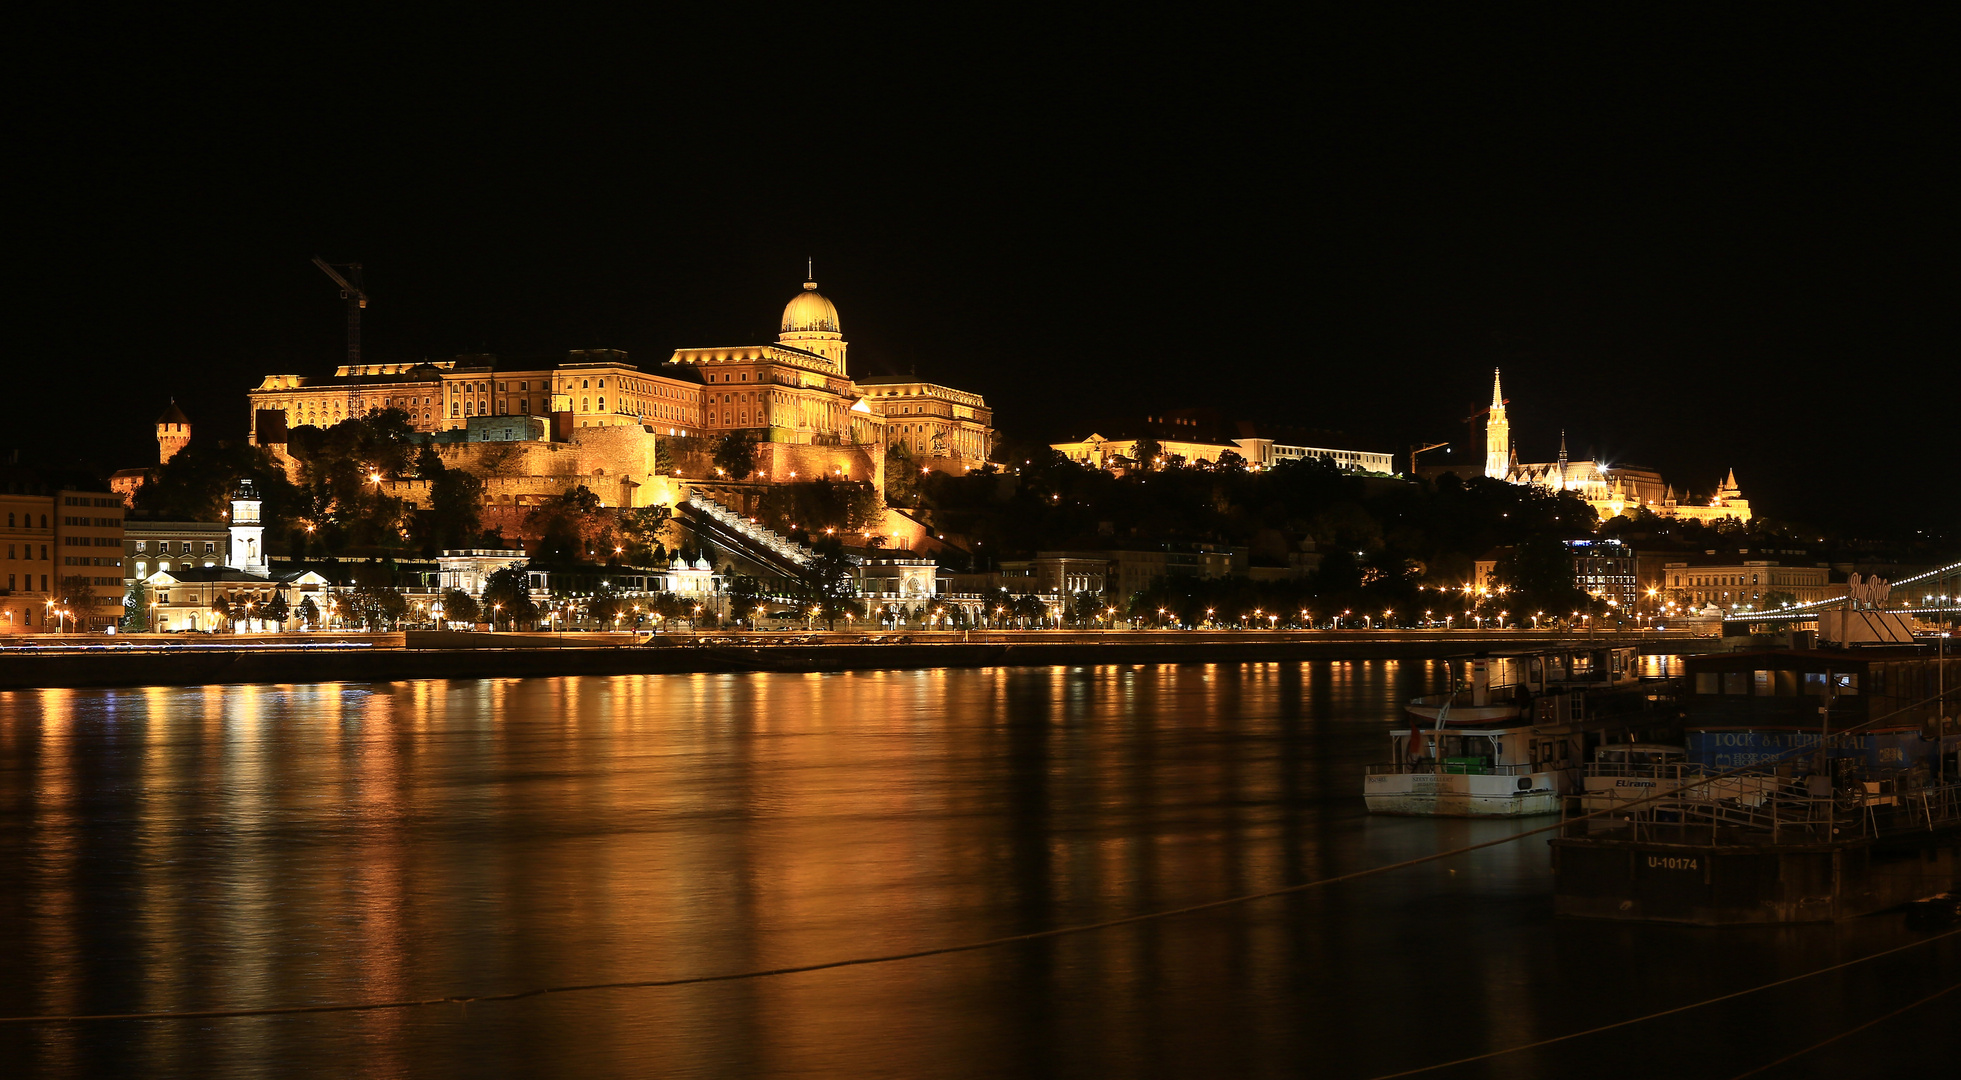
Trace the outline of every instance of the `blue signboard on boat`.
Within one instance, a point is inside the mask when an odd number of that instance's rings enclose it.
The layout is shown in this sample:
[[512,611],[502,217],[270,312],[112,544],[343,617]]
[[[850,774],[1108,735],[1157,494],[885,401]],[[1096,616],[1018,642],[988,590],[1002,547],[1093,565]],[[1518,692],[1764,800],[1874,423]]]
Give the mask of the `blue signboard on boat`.
[[[1687,761],[1717,769],[1787,763],[1804,764],[1819,741],[1819,731],[1773,730],[1691,730],[1687,736]],[[1860,734],[1833,739],[1829,752],[1832,758],[1859,758],[1868,770],[1887,771],[1909,768],[1932,755],[1933,745],[1916,731],[1894,731]]]

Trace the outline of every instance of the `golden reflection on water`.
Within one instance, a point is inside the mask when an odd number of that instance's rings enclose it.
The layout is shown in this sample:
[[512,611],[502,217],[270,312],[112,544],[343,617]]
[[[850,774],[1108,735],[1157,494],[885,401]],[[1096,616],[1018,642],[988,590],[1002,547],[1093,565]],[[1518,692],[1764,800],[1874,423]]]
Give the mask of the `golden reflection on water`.
[[[0,834],[23,868],[0,897],[20,918],[1,929],[4,1013],[194,1009],[423,997],[752,970],[964,942],[1196,903],[1388,862],[1514,828],[1508,823],[1366,820],[1359,807],[1360,767],[1384,753],[1402,701],[1443,681],[1439,664],[1261,664],[546,679],[220,687],[0,695],[1,794],[17,811]],[[307,1019],[0,1032],[0,1049],[50,1073],[286,1076],[298,1062],[341,1073],[464,1072],[991,1075],[1006,1061],[1071,1075],[1282,1071],[1328,1040],[1406,1041],[1402,1020],[1368,1002],[1406,991],[1412,970],[1394,958],[1414,936],[1427,963],[1460,979],[1459,1008],[1434,1020],[1434,1041],[1537,1038],[1568,1004],[1529,996],[1555,958],[1517,917],[1491,928],[1477,905],[1545,888],[1544,846],[1518,844],[1450,874],[1439,867],[1342,891],[1002,950],[772,980]]]

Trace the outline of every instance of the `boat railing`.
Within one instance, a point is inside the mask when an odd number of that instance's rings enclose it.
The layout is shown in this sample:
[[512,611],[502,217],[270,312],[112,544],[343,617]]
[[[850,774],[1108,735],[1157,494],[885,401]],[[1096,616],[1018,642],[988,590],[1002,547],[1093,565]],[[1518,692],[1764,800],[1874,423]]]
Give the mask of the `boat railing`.
[[[1453,708],[1467,709],[1472,707],[1471,691],[1469,686],[1454,692],[1421,695],[1410,698],[1409,705],[1425,707],[1447,705]],[[1490,687],[1487,693],[1487,704],[1516,704],[1520,686],[1510,685]]]
[[1425,758],[1415,762],[1370,764],[1365,766],[1365,775],[1437,774],[1452,775],[1522,776],[1549,771],[1545,766],[1532,764],[1491,765],[1454,761],[1438,762],[1434,759]]
[[[1961,783],[1915,784],[1899,778],[1851,782],[1834,788],[1813,777],[1784,777],[1769,773],[1714,774],[1701,772],[1693,765],[1646,766],[1658,787],[1653,792],[1633,792],[1630,800],[1655,797],[1625,811],[1573,821],[1564,833],[1571,836],[1620,835],[1643,842],[1764,844],[1805,843],[1865,838],[1911,830],[1944,828],[1961,824]],[[1588,776],[1610,775],[1589,767]]]

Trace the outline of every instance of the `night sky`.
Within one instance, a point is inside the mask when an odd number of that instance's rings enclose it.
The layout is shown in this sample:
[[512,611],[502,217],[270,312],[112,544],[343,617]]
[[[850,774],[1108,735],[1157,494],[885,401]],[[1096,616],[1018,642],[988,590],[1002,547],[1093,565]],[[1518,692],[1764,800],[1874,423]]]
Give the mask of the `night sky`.
[[344,356],[342,303],[309,257],[366,264],[370,360],[614,347],[652,364],[677,347],[768,342],[809,258],[840,310],[854,373],[908,371],[985,394],[1009,436],[1080,437],[1094,418],[1189,405],[1343,431],[1384,450],[1442,438],[1480,454],[1460,420],[1485,403],[1492,366],[1504,366],[1513,436],[1524,460],[1551,460],[1563,426],[1575,455],[1651,465],[1701,491],[1732,466],[1760,514],[1868,533],[1957,526],[1953,83],[1938,24],[1846,22],[1815,7],[1748,8],[1754,20],[1658,22],[1638,7],[1568,23],[1392,16],[1364,22],[1132,7],[1036,19],[973,8],[889,25],[818,7],[744,23],[575,20],[541,8],[530,21],[427,23],[321,8],[311,22],[75,20],[26,26],[17,37],[11,441],[27,457],[122,467],[155,460],[151,422],[173,394],[204,431],[242,436],[248,390],[267,372],[327,375]]

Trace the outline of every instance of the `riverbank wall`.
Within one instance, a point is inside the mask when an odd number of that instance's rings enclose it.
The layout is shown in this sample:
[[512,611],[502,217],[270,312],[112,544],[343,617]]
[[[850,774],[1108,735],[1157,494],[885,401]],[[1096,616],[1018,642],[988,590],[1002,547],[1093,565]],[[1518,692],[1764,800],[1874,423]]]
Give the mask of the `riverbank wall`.
[[[0,690],[223,684],[753,672],[837,672],[854,670],[1066,665],[1296,662],[1307,660],[1428,660],[1555,647],[1583,647],[1590,639],[1518,634],[1467,637],[1445,633],[1355,631],[1283,634],[1126,631],[1097,633],[1037,632],[929,632],[871,638],[861,635],[692,635],[478,634],[415,631],[389,635],[275,635],[185,646],[177,641],[126,638],[111,646],[54,644],[0,655]],[[1717,644],[1711,639],[1649,637],[1641,641],[1650,652],[1702,651]],[[1591,639],[1596,645],[1634,641],[1603,635]]]

